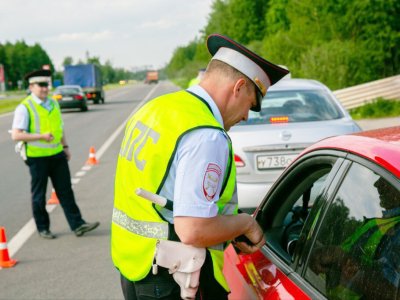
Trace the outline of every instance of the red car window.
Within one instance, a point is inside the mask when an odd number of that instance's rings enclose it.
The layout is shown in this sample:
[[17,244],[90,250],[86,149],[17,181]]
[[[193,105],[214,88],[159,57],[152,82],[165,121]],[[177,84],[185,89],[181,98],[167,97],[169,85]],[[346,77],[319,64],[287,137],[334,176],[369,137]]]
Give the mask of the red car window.
[[305,278],[323,294],[330,299],[394,299],[398,296],[400,272],[400,192],[398,188],[371,170],[357,163],[353,163],[326,214],[310,255],[308,266],[305,273]]

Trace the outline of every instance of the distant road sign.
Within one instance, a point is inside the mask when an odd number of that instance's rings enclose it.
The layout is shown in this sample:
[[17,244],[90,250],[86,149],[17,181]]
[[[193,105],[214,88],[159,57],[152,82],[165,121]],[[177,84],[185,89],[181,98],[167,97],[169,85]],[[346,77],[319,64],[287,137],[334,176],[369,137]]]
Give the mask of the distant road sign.
[[5,81],[4,71],[4,67],[1,63],[0,66],[0,83],[4,83]]

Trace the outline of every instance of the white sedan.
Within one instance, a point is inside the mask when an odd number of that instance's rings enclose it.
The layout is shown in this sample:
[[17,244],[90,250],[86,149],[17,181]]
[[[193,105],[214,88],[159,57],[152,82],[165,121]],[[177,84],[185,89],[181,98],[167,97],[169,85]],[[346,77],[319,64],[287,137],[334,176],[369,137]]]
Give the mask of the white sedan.
[[243,211],[252,213],[262,200],[271,186],[283,171],[298,155],[306,147],[326,137],[351,133],[361,131],[360,127],[354,122],[349,114],[326,86],[316,80],[300,79],[283,79],[269,89],[262,102],[260,112],[250,112],[248,120],[233,126],[229,132],[233,145],[237,170],[239,208]]

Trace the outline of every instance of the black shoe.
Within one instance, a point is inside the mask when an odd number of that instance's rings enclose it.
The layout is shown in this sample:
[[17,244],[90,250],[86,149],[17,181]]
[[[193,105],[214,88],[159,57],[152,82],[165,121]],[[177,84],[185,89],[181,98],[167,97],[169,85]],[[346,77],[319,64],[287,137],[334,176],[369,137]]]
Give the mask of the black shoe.
[[74,230],[76,236],[81,236],[85,233],[93,230],[98,227],[100,223],[98,222],[94,222],[92,223],[85,223],[80,226]]
[[57,237],[49,230],[43,230],[38,232],[40,237],[44,238],[45,239],[54,239]]

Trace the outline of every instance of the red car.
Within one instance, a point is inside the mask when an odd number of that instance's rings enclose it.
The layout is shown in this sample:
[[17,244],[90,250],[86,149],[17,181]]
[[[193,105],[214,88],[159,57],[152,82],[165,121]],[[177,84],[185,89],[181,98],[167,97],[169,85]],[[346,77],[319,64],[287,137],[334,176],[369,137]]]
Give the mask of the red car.
[[274,184],[256,211],[254,216],[265,232],[266,244],[256,253],[249,255],[238,254],[232,244],[226,249],[224,272],[231,289],[230,299],[400,299],[400,126],[328,138],[308,147],[284,172]]

